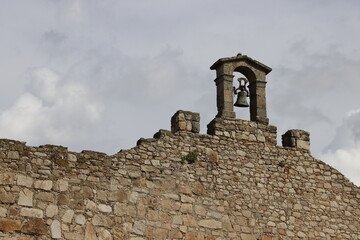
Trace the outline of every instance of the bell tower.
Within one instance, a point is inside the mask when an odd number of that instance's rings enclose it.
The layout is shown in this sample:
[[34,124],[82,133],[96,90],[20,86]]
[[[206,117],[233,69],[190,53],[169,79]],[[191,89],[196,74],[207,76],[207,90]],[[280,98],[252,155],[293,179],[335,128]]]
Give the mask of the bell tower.
[[265,93],[266,83],[266,75],[273,69],[245,55],[239,54],[234,57],[222,58],[216,61],[210,68],[212,70],[216,70],[216,77],[215,81],[217,90],[217,108],[218,110],[217,117],[230,118],[235,118],[236,115],[233,108],[234,106],[234,96],[233,98],[234,90],[234,77],[233,73],[238,72],[244,75],[247,79],[249,83],[250,107],[250,120],[266,124],[269,122],[266,111],[266,97]]

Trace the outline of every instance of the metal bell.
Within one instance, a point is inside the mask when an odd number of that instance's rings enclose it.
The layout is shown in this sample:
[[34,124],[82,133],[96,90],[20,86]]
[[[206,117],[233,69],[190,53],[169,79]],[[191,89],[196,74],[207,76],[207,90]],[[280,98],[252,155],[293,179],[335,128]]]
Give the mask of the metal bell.
[[243,90],[239,92],[238,95],[237,99],[234,105],[234,106],[239,107],[249,107],[249,105],[247,101],[247,92],[244,90]]

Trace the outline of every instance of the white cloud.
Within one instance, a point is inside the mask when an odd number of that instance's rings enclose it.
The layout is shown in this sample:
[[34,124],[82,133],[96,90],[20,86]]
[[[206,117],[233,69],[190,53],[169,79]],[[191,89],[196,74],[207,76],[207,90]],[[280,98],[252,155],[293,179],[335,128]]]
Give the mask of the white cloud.
[[360,187],[360,142],[357,142],[354,146],[338,149],[334,152],[330,152],[320,155],[321,159],[338,170],[346,176],[353,182]]
[[[31,79],[28,87],[28,91],[19,96],[15,103],[9,108],[1,112],[0,117],[0,130],[7,138],[20,139],[36,144],[42,144],[48,142],[61,144],[59,143],[75,142],[83,139],[88,135],[86,130],[101,119],[102,105],[93,101],[89,95],[86,87],[78,83],[67,82],[53,71],[47,68],[37,68],[30,73]],[[76,128],[77,135],[73,134]]]
[[326,162],[340,171],[349,178],[356,184],[360,187],[360,109],[351,110],[346,114],[342,125],[337,128],[336,134],[333,140],[329,145],[324,153],[320,155],[320,158]]

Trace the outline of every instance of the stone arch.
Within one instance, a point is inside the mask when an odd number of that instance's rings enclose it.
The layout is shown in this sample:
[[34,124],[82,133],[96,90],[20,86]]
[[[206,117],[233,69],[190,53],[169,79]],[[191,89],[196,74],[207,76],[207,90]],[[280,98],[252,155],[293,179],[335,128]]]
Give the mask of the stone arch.
[[250,100],[250,120],[268,124],[268,120],[266,112],[266,98],[265,94],[266,76],[271,70],[269,67],[245,55],[238,54],[237,56],[233,57],[220,59],[209,68],[216,71],[217,78],[215,79],[217,90],[217,104],[218,112],[217,117],[222,117],[235,118],[235,113],[233,110],[233,90],[234,72],[239,72],[248,78],[249,82]]
[[255,74],[249,66],[241,65],[243,66],[239,66],[234,69],[233,72],[238,72],[244,75],[249,81],[251,83],[255,81],[256,81],[256,76]]

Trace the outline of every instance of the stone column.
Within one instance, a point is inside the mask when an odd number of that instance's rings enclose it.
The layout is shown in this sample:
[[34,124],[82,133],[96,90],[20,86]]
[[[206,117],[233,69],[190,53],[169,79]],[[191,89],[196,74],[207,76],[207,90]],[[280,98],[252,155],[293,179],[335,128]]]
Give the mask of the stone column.
[[254,81],[256,82],[250,82],[250,87],[249,85],[250,93],[250,117],[251,121],[256,121],[264,124],[268,124],[269,120],[267,117],[266,106],[266,81],[258,80]]
[[233,110],[233,81],[234,75],[226,74],[220,74],[222,75],[218,75],[215,81],[217,89],[217,106],[218,112],[217,117],[234,118],[235,118],[235,113]]

